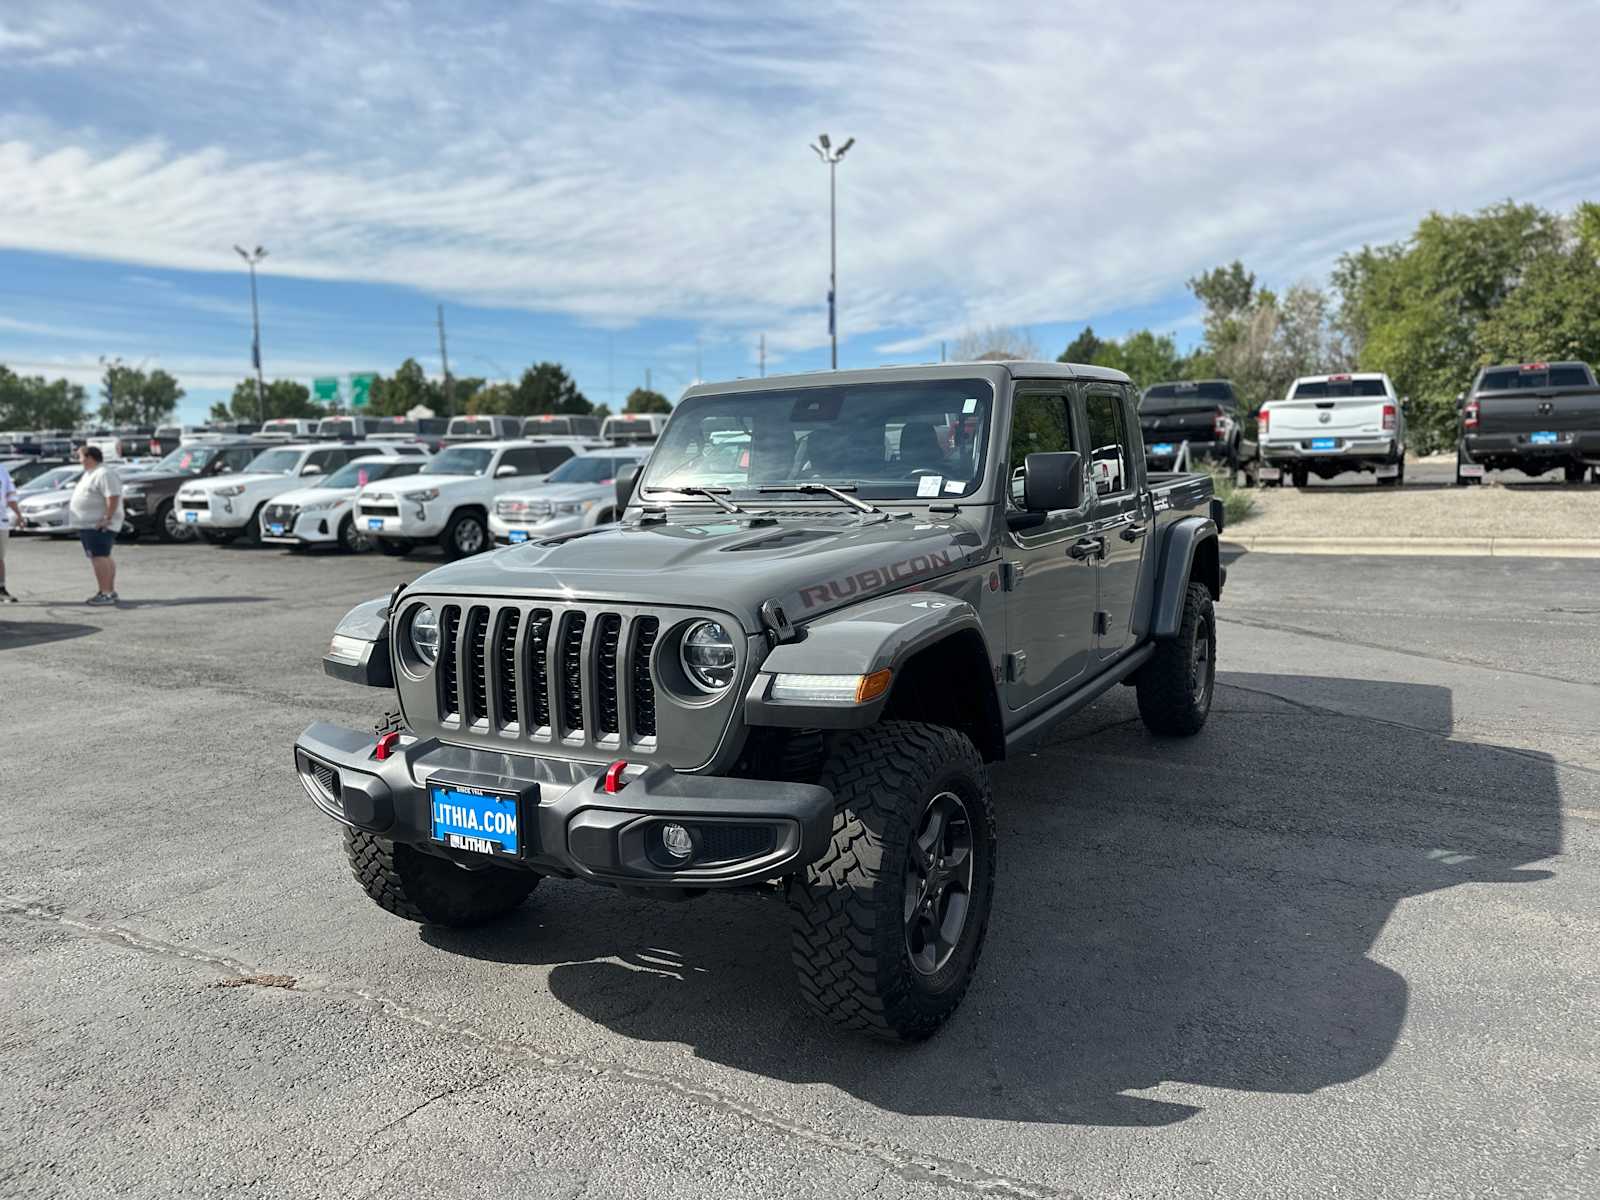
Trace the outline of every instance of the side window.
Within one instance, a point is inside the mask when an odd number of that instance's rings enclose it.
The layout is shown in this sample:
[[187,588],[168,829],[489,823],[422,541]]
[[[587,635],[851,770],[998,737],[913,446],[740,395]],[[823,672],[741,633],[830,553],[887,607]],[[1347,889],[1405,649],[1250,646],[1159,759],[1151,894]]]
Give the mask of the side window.
[[1020,392],[1013,401],[1009,467],[1009,496],[1014,505],[1020,508],[1023,503],[1023,467],[1028,454],[1072,450],[1072,446],[1066,396],[1061,393]]
[[225,451],[223,456],[224,464],[219,469],[219,473],[230,473],[240,471],[259,453],[259,449],[254,447],[241,447]]
[[518,476],[541,474],[537,448],[529,447],[507,449],[501,459],[496,471],[507,466],[515,467]]
[[1108,496],[1127,491],[1132,485],[1130,465],[1132,461],[1132,448],[1124,418],[1124,409],[1120,391],[1104,391],[1096,389],[1085,394],[1091,465],[1089,474],[1098,496]]
[[535,453],[537,468],[540,473],[547,473],[555,469],[573,455],[572,449],[567,446],[544,446],[536,449]]

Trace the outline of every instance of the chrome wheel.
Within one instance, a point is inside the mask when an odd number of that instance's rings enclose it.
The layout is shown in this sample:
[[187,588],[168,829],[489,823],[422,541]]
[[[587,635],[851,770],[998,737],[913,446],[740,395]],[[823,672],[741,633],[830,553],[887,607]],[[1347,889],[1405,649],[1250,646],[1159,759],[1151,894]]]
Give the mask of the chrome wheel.
[[931,798],[923,809],[909,850],[905,884],[904,911],[906,948],[913,968],[922,975],[933,975],[946,965],[959,944],[967,922],[972,900],[974,860],[972,826],[965,803],[953,792],[943,791]]
[[196,535],[196,530],[181,520],[174,506],[167,504],[162,515],[162,532],[167,540],[174,542],[186,542],[194,539]]
[[347,516],[341,526],[340,535],[340,541],[343,549],[350,553],[363,553],[369,551],[372,547],[372,542],[356,525],[353,519]]

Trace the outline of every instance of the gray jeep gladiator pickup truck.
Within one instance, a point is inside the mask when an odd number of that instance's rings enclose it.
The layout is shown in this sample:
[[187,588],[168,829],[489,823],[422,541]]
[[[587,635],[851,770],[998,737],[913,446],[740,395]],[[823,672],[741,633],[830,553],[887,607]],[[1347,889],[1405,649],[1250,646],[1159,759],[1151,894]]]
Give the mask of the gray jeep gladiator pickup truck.
[[1208,718],[1214,679],[1221,512],[1206,475],[1147,475],[1132,384],[1120,371],[1056,363],[988,362],[810,374],[693,387],[677,405],[642,475],[618,478],[618,523],[554,536],[444,566],[351,611],[338,626],[323,665],[333,676],[393,691],[398,708],[371,732],[315,722],[295,742],[296,771],[313,804],[340,824],[355,878],[379,906],[413,921],[454,925],[487,921],[519,906],[543,877],[576,878],[669,899],[740,887],[782,895],[792,912],[792,954],[805,1000],[841,1024],[895,1040],[926,1038],[954,1011],[974,974],[989,917],[996,866],[995,818],[986,768],[1120,682],[1135,686],[1142,719],[1158,735],[1194,735]]

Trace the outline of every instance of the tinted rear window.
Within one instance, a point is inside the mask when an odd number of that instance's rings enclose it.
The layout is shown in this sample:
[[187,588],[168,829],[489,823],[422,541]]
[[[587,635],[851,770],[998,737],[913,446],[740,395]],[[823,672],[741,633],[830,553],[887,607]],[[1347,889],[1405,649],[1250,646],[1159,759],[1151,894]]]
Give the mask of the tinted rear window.
[[1357,397],[1382,397],[1387,395],[1383,381],[1379,379],[1352,379],[1305,382],[1298,384],[1291,399],[1333,399]]
[[1486,371],[1477,389],[1481,392],[1541,389],[1553,387],[1592,386],[1587,369],[1579,364],[1536,370],[1513,368]]
[[1188,407],[1221,404],[1227,405],[1235,403],[1235,394],[1230,383],[1225,382],[1201,382],[1197,383],[1171,383],[1154,385],[1147,390],[1139,406],[1141,412],[1166,412]]

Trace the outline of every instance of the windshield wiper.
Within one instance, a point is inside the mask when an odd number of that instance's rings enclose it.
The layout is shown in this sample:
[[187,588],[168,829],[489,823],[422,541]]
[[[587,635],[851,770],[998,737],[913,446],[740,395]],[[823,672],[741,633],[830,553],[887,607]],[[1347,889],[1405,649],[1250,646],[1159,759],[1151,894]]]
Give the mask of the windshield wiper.
[[880,509],[849,494],[857,490],[857,485],[849,483],[839,484],[810,483],[787,485],[763,485],[758,488],[759,493],[781,493],[826,494],[864,513],[872,514],[879,513]]
[[708,499],[728,513],[741,514],[746,511],[734,503],[721,498],[731,492],[731,487],[689,486],[671,486],[651,487],[650,491],[670,491],[685,495],[698,495]]

